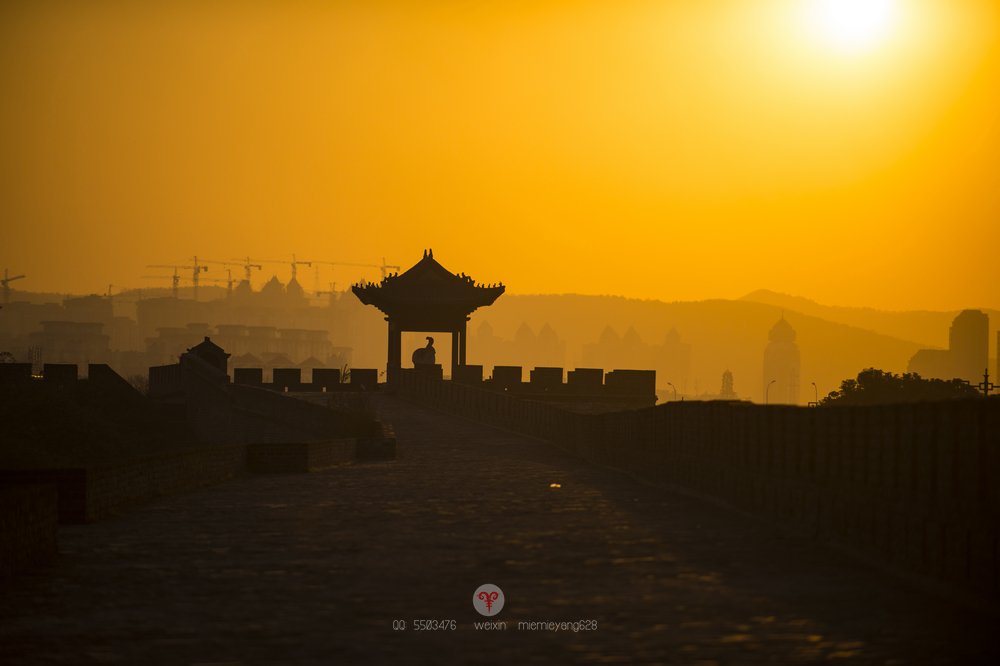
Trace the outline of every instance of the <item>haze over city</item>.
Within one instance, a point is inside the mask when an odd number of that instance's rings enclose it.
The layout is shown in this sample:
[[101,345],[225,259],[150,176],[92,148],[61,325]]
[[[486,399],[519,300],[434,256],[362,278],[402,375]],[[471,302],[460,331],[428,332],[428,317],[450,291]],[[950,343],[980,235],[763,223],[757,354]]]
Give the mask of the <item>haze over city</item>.
[[193,257],[286,256],[364,263],[405,263],[419,248],[434,247],[440,256],[461,257],[463,271],[504,280],[512,294],[555,293],[610,294],[669,301],[740,297],[761,287],[834,305],[894,310],[1000,308],[995,252],[999,238],[1000,63],[995,2],[877,2],[855,22],[807,1],[622,2],[148,3],[5,3],[0,10],[0,199],[4,266],[31,278],[16,286],[36,291],[88,294],[144,285],[145,264],[172,264]]

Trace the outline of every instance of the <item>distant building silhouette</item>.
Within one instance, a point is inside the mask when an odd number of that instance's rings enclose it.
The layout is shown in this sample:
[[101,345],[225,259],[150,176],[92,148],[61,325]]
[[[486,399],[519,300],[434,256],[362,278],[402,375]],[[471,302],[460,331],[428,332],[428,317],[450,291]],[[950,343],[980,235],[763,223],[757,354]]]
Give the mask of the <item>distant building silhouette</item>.
[[474,337],[470,338],[469,351],[475,362],[484,365],[484,369],[497,365],[510,365],[502,351],[505,341],[494,333],[492,326],[485,319],[477,329]]
[[560,339],[556,331],[547,323],[543,324],[537,336],[526,322],[522,322],[515,333],[514,341],[506,340],[496,335],[488,322],[484,320],[477,329],[475,336],[470,338],[470,353],[477,363],[482,364],[488,376],[490,367],[499,366],[550,367],[564,367],[566,359],[566,341]]
[[557,367],[561,367],[565,365],[566,352],[566,341],[560,340],[557,334],[548,323],[545,323],[540,330],[537,339],[536,357],[535,366]]
[[949,379],[954,378],[954,366],[950,350],[928,349],[922,349],[917,351],[908,363],[907,372],[919,374],[923,378]]
[[82,364],[105,361],[108,353],[110,337],[102,332],[103,324],[98,322],[45,321],[41,323],[44,330],[31,332],[29,336],[33,346],[42,348],[42,363],[69,363]]
[[534,361],[535,349],[537,345],[537,338],[532,330],[525,321],[522,323],[515,333],[514,338],[515,348],[517,356],[522,358],[521,365],[534,366]]
[[565,341],[559,340],[558,336],[548,323],[544,323],[537,336],[524,321],[515,333],[514,346],[515,358],[509,362],[532,367],[562,367],[565,363]]
[[954,319],[949,331],[949,350],[918,350],[909,361],[907,372],[919,374],[922,378],[951,379],[957,378],[976,384],[980,383],[988,365],[989,335],[989,316],[978,310],[964,310]]
[[763,368],[763,392],[769,404],[800,404],[800,353],[796,341],[796,332],[783,316],[768,333],[769,343],[764,351]]
[[949,349],[953,356],[955,377],[977,384],[981,381],[988,364],[989,330],[989,316],[978,310],[964,310],[954,320],[949,330]]
[[299,307],[301,307],[308,304],[308,300],[305,294],[305,291],[295,277],[293,277],[286,286],[285,289],[286,298],[291,301],[300,303]]
[[292,308],[305,307],[308,303],[303,290],[297,281],[290,282],[287,289],[285,285],[279,281],[275,275],[270,280],[262,286],[259,296],[261,303],[268,307],[277,307]]
[[681,341],[681,336],[675,328],[671,327],[665,338],[664,344],[658,347],[652,347],[653,357],[652,367],[656,369],[662,385],[666,382],[671,382],[680,388],[682,392],[686,392],[688,380],[691,376],[692,368],[692,345]]
[[[206,335],[238,357],[248,355],[260,358],[262,353],[282,353],[298,365],[311,357],[333,369],[358,362],[374,363],[384,350],[384,320],[356,299],[332,290],[320,306],[306,297],[300,284],[294,279],[285,286],[274,277],[259,291],[252,290],[248,281],[242,281],[229,295],[206,302],[174,297],[144,297],[140,291],[135,305],[135,318],[113,315],[119,305],[106,296],[95,295],[67,298],[60,303],[14,302],[0,309],[0,350],[10,351],[18,358],[27,358],[31,350],[40,350],[38,363],[77,357],[93,363],[107,363],[120,374],[146,374],[150,366],[163,365],[201,342]],[[43,322],[60,322],[102,324],[100,329],[50,325],[46,334]]]
[[598,342],[582,345],[582,366],[589,367],[655,369],[662,387],[668,382],[676,386],[679,392],[684,393],[691,373],[691,344],[681,342],[680,334],[673,328],[668,332],[662,345],[650,345],[643,341],[638,332],[631,326],[627,329],[624,335],[620,337],[612,326],[608,324],[599,336]]
[[[192,323],[184,327],[161,327],[157,329],[158,336],[146,339],[147,356],[161,365],[176,358],[208,336],[234,354],[233,367],[268,367],[269,363],[278,367],[339,367],[350,362],[350,348],[334,347],[328,339],[328,334],[326,330],[282,329],[271,326],[247,326],[240,324],[219,324],[214,333],[207,323]],[[313,358],[312,366],[301,366],[301,362]]]

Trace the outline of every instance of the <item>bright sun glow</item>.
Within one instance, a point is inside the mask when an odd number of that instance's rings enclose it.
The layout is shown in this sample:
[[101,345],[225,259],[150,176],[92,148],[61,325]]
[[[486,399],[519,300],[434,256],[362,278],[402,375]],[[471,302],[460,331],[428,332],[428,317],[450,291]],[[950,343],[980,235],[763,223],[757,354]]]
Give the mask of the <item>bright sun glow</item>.
[[871,48],[883,41],[895,22],[896,16],[896,3],[892,0],[815,0],[811,17],[814,25],[823,36],[839,50],[854,52]]

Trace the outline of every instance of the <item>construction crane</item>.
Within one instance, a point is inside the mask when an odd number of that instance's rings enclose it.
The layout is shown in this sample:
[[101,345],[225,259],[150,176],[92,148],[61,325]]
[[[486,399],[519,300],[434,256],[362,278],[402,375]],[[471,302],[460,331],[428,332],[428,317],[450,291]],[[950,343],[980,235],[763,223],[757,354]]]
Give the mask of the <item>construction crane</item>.
[[386,264],[384,257],[382,265],[378,265],[344,262],[332,262],[318,261],[313,263],[317,264],[316,272],[315,285],[316,289],[313,290],[318,292],[319,273],[318,268],[319,263],[320,264],[361,267],[372,268],[376,268],[380,269],[383,280],[387,276],[390,269],[400,270],[401,266],[390,265]]
[[315,291],[315,296],[328,295],[328,305],[332,305],[334,298],[336,293],[335,288],[336,283],[334,282],[329,283],[330,288],[329,291]]
[[255,259],[252,261],[260,261],[261,263],[274,264],[278,264],[287,263],[291,265],[291,280],[297,280],[297,265],[305,265],[312,267],[312,262],[302,261],[298,261],[295,254],[292,254],[292,261],[283,260]]
[[212,263],[228,266],[242,266],[245,270],[245,279],[249,286],[250,283],[252,268],[262,269],[262,265],[258,264],[253,264],[251,258],[247,257],[245,258],[235,258],[231,261],[216,261],[208,260]]
[[148,279],[168,279],[172,280],[173,298],[179,298],[179,281],[182,279],[189,279],[187,278],[182,278],[177,273],[176,267],[173,276],[161,276],[145,275],[141,278]]
[[5,304],[9,303],[10,292],[9,283],[16,280],[21,279],[26,277],[25,275],[21,275],[13,277],[9,277],[8,269],[5,269],[4,276],[2,283]]
[[227,283],[227,297],[231,297],[233,292],[233,285],[234,281],[232,277],[232,273],[231,269],[226,269],[228,275],[227,279],[206,279],[207,282],[223,283]]
[[188,270],[192,270],[193,296],[194,300],[198,301],[198,289],[200,272],[208,272],[208,265],[200,265],[196,255],[193,259],[193,266],[177,265],[147,265],[147,268],[171,268],[175,269],[175,276],[177,269]]
[[379,267],[381,271],[382,277],[383,279],[387,277],[388,271],[390,269],[394,269],[398,272],[402,268],[399,266],[391,265],[387,265],[383,256],[382,261],[383,261],[382,266]]

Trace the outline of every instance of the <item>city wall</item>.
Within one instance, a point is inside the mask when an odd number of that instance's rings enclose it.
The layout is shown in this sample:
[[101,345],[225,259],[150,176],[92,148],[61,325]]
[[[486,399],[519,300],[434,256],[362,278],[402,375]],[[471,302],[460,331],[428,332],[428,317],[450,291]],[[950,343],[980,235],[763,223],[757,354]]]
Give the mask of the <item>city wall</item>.
[[590,461],[629,472],[644,480],[708,497],[756,515],[785,523],[799,530],[840,545],[898,571],[929,578],[994,605],[999,602],[998,575],[1000,536],[1000,401],[992,399],[869,407],[807,408],[720,402],[676,402],[633,411],[593,415],[569,412],[550,404],[528,401],[403,370],[396,385],[401,396],[439,410],[551,442]]

